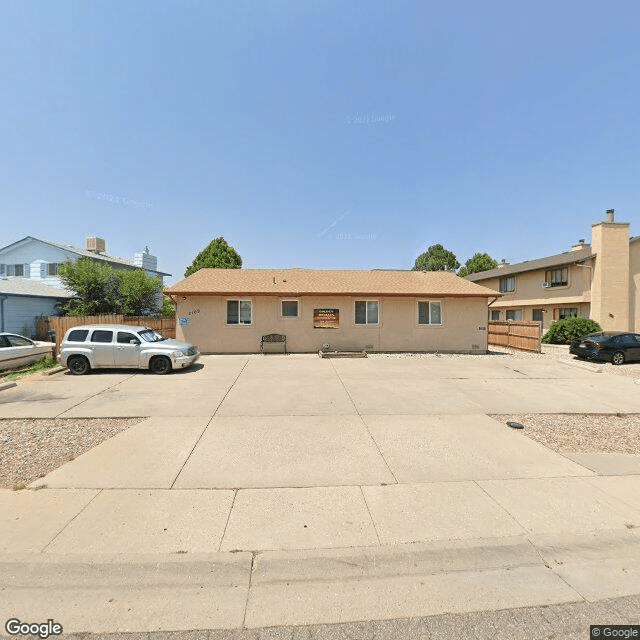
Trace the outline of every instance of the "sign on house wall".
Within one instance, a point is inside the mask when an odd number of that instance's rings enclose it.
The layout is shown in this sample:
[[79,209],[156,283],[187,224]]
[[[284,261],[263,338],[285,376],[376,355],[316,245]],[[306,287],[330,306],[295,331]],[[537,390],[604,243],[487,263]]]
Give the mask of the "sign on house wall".
[[339,329],[339,309],[321,308],[323,309],[314,309],[313,318],[313,328],[324,328]]

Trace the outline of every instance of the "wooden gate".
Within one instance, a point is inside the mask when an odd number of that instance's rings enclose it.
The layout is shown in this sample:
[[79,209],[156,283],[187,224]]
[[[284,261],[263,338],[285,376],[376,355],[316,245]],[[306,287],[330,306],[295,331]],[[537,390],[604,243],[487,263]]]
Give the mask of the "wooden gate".
[[537,352],[541,352],[541,323],[530,321],[489,321],[488,326],[488,345],[493,346],[508,347],[521,350]]
[[175,317],[151,317],[147,316],[137,317],[132,317],[120,315],[103,315],[99,316],[76,317],[70,316],[59,317],[55,316],[47,318],[49,330],[55,332],[55,354],[59,352],[60,344],[67,330],[75,326],[90,324],[117,324],[133,326],[145,326],[156,330],[169,338],[175,338],[176,334],[176,322]]

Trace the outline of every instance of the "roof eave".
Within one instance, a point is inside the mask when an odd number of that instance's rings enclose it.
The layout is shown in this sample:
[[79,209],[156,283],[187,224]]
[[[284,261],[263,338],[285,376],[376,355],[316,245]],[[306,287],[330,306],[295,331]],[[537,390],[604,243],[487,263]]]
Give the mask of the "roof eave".
[[595,258],[595,252],[590,254],[577,257],[555,261],[549,264],[527,267],[525,263],[517,263],[513,265],[508,265],[509,268],[501,268],[495,269],[485,272],[480,272],[463,277],[473,283],[479,282],[490,279],[497,278],[509,275],[516,275],[529,272],[553,269],[555,267],[576,264]]
[[47,298],[66,300],[75,297],[72,295],[60,295],[52,294],[26,293],[6,292],[0,291],[0,296],[26,297]]
[[472,293],[436,292],[363,292],[359,291],[351,292],[321,291],[315,292],[285,291],[263,292],[239,291],[194,291],[176,290],[171,288],[164,291],[165,294],[184,296],[275,296],[279,297],[286,296],[316,296],[339,297],[364,297],[369,296],[392,297],[425,297],[432,296],[442,298],[474,297],[481,298],[489,298],[503,295],[492,291]]

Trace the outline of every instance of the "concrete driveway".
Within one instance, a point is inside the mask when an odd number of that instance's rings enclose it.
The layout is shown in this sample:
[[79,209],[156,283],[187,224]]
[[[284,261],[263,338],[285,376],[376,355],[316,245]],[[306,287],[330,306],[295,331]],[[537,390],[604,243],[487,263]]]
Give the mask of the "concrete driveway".
[[69,631],[90,631],[262,627],[405,617],[602,599],[640,592],[640,475],[602,476],[486,416],[491,413],[640,413],[640,388],[629,378],[597,373],[550,359],[530,360],[509,356],[327,360],[309,356],[205,356],[196,368],[163,377],[133,372],[98,372],[82,379],[62,374],[0,393],[0,417],[143,417],[147,418],[34,483],[49,487],[40,491],[0,492],[0,602],[13,616],[59,618]]

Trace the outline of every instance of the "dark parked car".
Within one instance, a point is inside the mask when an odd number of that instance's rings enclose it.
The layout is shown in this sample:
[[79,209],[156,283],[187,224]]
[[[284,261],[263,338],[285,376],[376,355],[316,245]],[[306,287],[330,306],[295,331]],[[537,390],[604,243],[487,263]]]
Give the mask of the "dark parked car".
[[624,332],[603,331],[584,336],[580,338],[573,340],[570,346],[570,353],[582,358],[607,361],[617,365],[632,361],[640,361],[640,334]]

